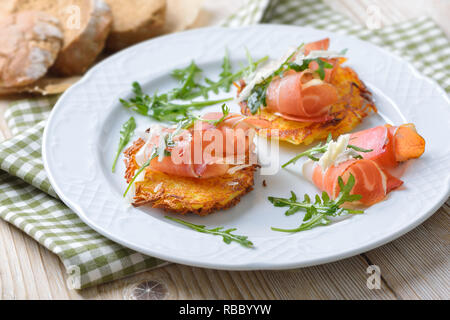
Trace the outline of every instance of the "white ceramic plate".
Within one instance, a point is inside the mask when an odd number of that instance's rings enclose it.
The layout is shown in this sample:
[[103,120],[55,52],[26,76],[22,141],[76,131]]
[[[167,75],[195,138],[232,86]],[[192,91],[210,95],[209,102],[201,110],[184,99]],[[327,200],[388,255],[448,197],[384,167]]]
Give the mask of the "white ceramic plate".
[[[372,249],[396,238],[415,227],[435,212],[448,197],[450,188],[450,105],[448,97],[440,87],[414,70],[410,65],[384,50],[355,38],[307,28],[271,25],[262,25],[235,29],[209,28],[185,32],[159,38],[134,46],[115,55],[98,64],[60,98],[53,110],[45,130],[43,148],[44,163],[51,182],[61,199],[95,230],[118,243],[146,254],[179,263],[221,269],[280,269],[314,265],[344,258]],[[185,220],[210,226],[237,227],[236,233],[248,236],[255,244],[255,249],[247,249],[235,243],[227,245],[218,237],[196,232],[165,219],[162,211],[154,209],[130,207],[121,197],[126,185],[123,178],[124,166],[120,159],[115,175],[110,170],[118,142],[120,127],[132,115],[119,104],[118,97],[131,97],[130,84],[136,80],[142,83],[145,90],[150,93],[157,89],[162,93],[175,85],[169,74],[174,68],[186,66],[192,59],[212,77],[218,75],[225,48],[229,50],[234,67],[245,60],[245,47],[257,58],[267,55],[277,59],[289,47],[330,36],[332,50],[348,49],[348,65],[355,69],[374,94],[379,113],[364,120],[358,130],[389,122],[393,124],[413,122],[426,140],[426,152],[420,159],[409,162],[403,177],[406,187],[391,193],[386,200],[369,208],[364,215],[353,216],[328,226],[294,234],[288,234],[271,231],[270,226],[289,228],[298,226],[302,218],[301,213],[286,218],[283,208],[275,208],[266,200],[269,195],[287,197],[291,189],[300,194],[316,194],[317,189],[295,172],[295,166],[288,170],[280,170],[277,175],[262,177],[256,174],[255,188],[234,208],[204,217],[186,215]],[[282,145],[280,151],[280,161],[285,161],[303,149]],[[148,118],[136,116],[140,128],[147,128],[151,122]],[[262,187],[262,179],[267,180],[267,188]],[[236,111],[238,106],[230,104]]]

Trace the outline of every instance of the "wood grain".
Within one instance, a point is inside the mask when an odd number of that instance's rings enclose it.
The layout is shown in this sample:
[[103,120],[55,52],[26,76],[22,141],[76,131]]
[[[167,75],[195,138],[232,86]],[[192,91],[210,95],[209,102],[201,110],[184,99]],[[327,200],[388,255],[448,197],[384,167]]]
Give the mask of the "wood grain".
[[[220,271],[173,264],[110,283],[79,291],[69,290],[66,285],[65,269],[57,257],[19,230],[0,220],[0,299],[119,299],[142,298],[187,299],[449,299],[450,270],[449,265],[449,226],[450,200],[438,212],[420,226],[402,237],[386,245],[361,255],[330,264],[287,271],[258,271],[242,272]],[[367,19],[367,7],[374,4],[382,9],[381,22],[382,26],[403,21],[424,14],[431,15],[450,36],[450,28],[448,14],[450,10],[450,1],[442,0],[427,1],[423,0],[324,0],[335,9],[347,15],[356,22],[364,24]],[[380,290],[369,290],[366,284],[368,276],[366,270],[369,265],[376,265],[380,267],[382,280]],[[137,295],[136,287],[150,282],[150,291],[160,289],[155,295]],[[6,106],[0,103],[0,136],[10,137],[2,116]]]

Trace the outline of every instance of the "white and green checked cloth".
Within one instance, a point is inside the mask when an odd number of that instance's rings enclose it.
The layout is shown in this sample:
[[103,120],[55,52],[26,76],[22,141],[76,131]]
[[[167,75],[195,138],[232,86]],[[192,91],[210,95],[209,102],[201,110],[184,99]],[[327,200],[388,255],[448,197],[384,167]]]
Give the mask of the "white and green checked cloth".
[[[161,265],[166,262],[127,249],[103,237],[84,224],[77,216],[60,201],[48,180],[41,158],[41,140],[46,118],[58,97],[46,97],[18,101],[10,105],[5,114],[6,121],[14,137],[0,144],[0,217],[24,231],[60,257],[70,275],[72,287],[78,289],[113,280]],[[377,44],[397,53],[414,64],[416,68],[439,83],[449,94],[450,90],[450,42],[435,23],[427,17],[372,31],[358,25],[326,6],[323,2],[315,0],[249,0],[247,4],[225,22],[227,26],[249,25],[260,22],[302,25],[354,35]]]

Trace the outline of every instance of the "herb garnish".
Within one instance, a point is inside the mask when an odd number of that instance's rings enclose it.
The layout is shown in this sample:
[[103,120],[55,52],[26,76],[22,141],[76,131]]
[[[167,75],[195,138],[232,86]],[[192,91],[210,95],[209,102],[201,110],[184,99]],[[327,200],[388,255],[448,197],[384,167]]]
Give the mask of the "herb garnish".
[[332,222],[328,217],[336,217],[345,214],[361,214],[365,212],[362,210],[353,210],[340,207],[346,202],[351,202],[360,200],[363,196],[351,194],[350,193],[355,183],[355,177],[351,173],[346,185],[344,183],[341,177],[338,177],[338,183],[340,188],[340,192],[338,196],[335,200],[330,199],[329,195],[324,191],[321,197],[318,195],[315,196],[315,202],[311,203],[311,199],[306,193],[304,196],[304,200],[298,203],[296,194],[291,190],[291,198],[283,198],[269,197],[268,200],[276,207],[290,207],[284,214],[288,216],[302,210],[306,211],[302,224],[298,228],[292,229],[284,229],[272,227],[271,229],[275,231],[293,233],[308,230],[318,226],[324,226],[329,224]]
[[[192,101],[194,99],[200,97],[208,99],[211,92],[217,94],[221,88],[229,92],[233,82],[241,78],[250,70],[254,70],[256,66],[269,58],[265,57],[254,62],[249,58],[249,65],[232,74],[228,52],[226,52],[222,65],[222,71],[217,82],[205,77],[203,82],[198,79],[203,71],[192,61],[188,67],[174,70],[171,74],[173,78],[180,82],[180,87],[173,89],[166,93],[159,94],[156,92],[151,96],[144,93],[139,83],[135,82],[132,84],[134,97],[128,100],[120,99],[123,106],[142,115],[151,117],[159,121],[176,122],[187,117],[190,111],[212,105],[232,100],[233,98],[222,99],[218,100]],[[188,103],[174,103],[177,101],[188,101]]]
[[318,68],[313,72],[316,72],[319,76],[321,80],[324,80],[325,76],[325,69],[332,69],[333,65],[323,60],[319,57],[320,58],[311,59],[307,59],[303,60],[302,66],[295,63],[290,63],[289,65],[289,69],[292,69],[298,72],[308,69],[311,62],[315,62],[318,64]]
[[186,226],[194,230],[199,232],[204,233],[220,236],[222,236],[223,240],[226,244],[230,244],[233,241],[238,243],[245,247],[249,248],[253,248],[253,243],[249,240],[247,236],[237,235],[230,233],[238,229],[232,228],[224,230],[223,231],[224,227],[218,227],[210,229],[206,229],[205,225],[199,225],[190,223],[186,221],[176,218],[168,216],[164,217],[168,219],[176,222]]
[[[170,101],[179,99],[170,96],[167,93],[158,95],[156,92],[151,98],[149,95],[143,93],[141,86],[137,81],[132,84],[135,97],[127,101],[120,99],[120,101],[125,107],[130,109],[133,111],[145,116],[149,116],[159,121],[176,122],[186,117],[189,111],[193,109],[200,109],[204,107],[232,100],[232,98],[204,101],[191,101],[186,104],[177,104]],[[174,93],[178,95],[183,93]]]
[[121,152],[125,147],[128,143],[133,134],[136,127],[135,119],[132,116],[130,119],[123,124],[120,133],[121,135],[118,148],[112,167],[112,172],[115,172],[115,169],[118,158]]
[[[332,136],[330,132],[327,138],[326,142],[324,143],[320,143],[316,146],[309,149],[297,155],[282,165],[282,168],[284,168],[290,164],[294,163],[298,160],[303,157],[307,157],[312,160],[315,161],[319,161],[318,154],[324,153],[327,151],[329,144],[332,140]],[[355,151],[367,153],[373,151],[372,149],[365,149],[349,144],[348,143],[347,148],[354,149]],[[356,155],[352,157],[359,159],[362,159],[362,155]]]

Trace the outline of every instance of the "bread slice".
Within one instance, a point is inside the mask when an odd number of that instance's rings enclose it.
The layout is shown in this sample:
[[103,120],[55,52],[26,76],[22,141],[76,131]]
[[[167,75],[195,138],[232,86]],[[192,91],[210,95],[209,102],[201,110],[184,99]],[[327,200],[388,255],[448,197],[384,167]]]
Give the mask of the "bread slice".
[[3,15],[0,16],[0,89],[10,89],[28,85],[43,77],[47,72],[48,68],[53,64],[61,48],[63,40],[63,34],[58,19],[44,12],[28,11],[24,11],[19,13]]
[[63,46],[57,59],[52,69],[55,73],[66,76],[84,73],[92,64],[98,55],[102,50],[111,27],[112,17],[109,6],[102,0],[15,0],[14,11],[18,12],[26,10],[34,10],[43,11],[56,17],[60,20],[63,28],[64,39]]
[[157,35],[161,34],[165,23],[166,0],[105,0],[111,8],[113,18],[113,22],[111,32],[108,38],[106,46],[109,51],[117,51],[129,46]]

